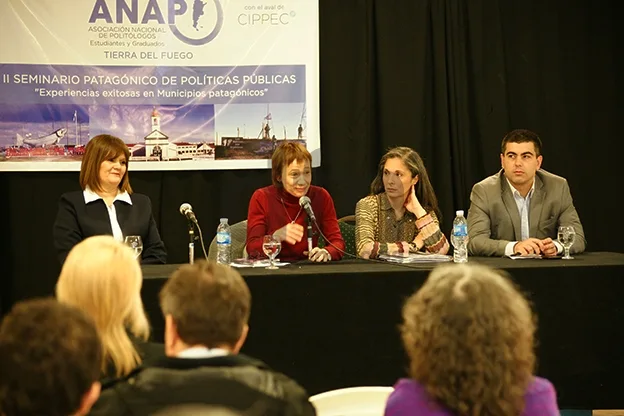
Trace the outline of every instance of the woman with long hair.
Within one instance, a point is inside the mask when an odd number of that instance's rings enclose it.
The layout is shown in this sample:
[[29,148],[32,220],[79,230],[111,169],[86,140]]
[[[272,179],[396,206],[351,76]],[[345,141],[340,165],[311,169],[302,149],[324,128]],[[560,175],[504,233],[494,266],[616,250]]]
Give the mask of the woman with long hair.
[[141,298],[142,272],[132,250],[110,236],[95,236],[83,240],[71,250],[62,268],[56,287],[56,295],[59,301],[79,308],[94,320],[102,341],[103,355],[101,366],[103,380],[126,375],[136,368],[151,351],[146,351],[155,348],[146,343],[150,333],[149,323],[145,314]]
[[371,184],[371,194],[358,202],[356,206],[356,245],[358,256],[365,258],[375,258],[382,254],[393,255],[424,250],[431,253],[447,254],[449,247],[448,241],[440,229],[439,221],[441,217],[436,196],[421,157],[417,152],[408,147],[396,147],[391,149],[381,158],[377,175]]
[[534,347],[535,319],[529,304],[505,273],[485,266],[467,265],[446,265],[433,270],[423,286],[407,300],[403,308],[402,340],[410,361],[409,372],[410,378],[399,380],[386,405],[385,416],[484,416],[559,415],[554,387],[548,380],[534,376],[535,358]]

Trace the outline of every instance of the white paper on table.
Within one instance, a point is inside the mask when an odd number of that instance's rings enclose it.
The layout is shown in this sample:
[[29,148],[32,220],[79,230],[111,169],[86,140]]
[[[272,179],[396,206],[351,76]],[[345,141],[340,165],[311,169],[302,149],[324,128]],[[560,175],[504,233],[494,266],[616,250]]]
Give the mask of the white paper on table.
[[[230,267],[243,268],[266,267],[270,265],[270,261],[268,259],[256,260],[242,259],[238,259],[230,263]],[[286,262],[281,262],[276,259],[274,265],[279,267],[291,264]]]
[[514,260],[521,259],[542,259],[542,256],[538,254],[520,255],[513,254],[506,257],[510,257],[509,258]]
[[385,260],[389,262],[402,263],[418,263],[441,262],[447,262],[452,260],[452,256],[432,253],[408,253],[410,254],[398,255],[390,255],[384,254],[379,256],[380,259]]

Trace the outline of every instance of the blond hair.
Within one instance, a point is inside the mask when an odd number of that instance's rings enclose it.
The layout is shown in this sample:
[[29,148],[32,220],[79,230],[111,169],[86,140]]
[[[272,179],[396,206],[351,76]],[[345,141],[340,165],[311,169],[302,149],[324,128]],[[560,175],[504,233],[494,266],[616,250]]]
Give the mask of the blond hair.
[[102,372],[106,375],[108,366],[112,364],[118,377],[127,374],[141,363],[141,358],[128,335],[127,329],[135,336],[146,341],[149,336],[149,324],[144,311],[140,293],[142,282],[142,274],[139,264],[131,250],[110,236],[94,236],[84,240],[71,250],[63,266],[56,288],[56,294],[59,301],[78,307],[93,319],[100,335],[103,347]]
[[524,394],[533,377],[535,361],[534,346],[535,319],[528,302],[504,272],[477,265],[453,265],[435,268],[421,289],[407,300],[403,309],[402,337],[404,345],[410,359],[410,376],[424,386],[429,395],[455,413],[463,415],[520,415],[524,407]]

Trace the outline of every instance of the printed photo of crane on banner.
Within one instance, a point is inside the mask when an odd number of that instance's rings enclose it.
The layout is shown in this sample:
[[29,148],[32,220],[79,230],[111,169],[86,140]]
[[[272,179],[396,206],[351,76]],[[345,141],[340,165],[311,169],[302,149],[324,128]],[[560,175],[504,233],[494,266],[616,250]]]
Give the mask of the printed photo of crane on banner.
[[69,0],[12,0],[0,3],[0,14],[7,23],[0,27],[0,171],[77,170],[89,139],[100,134],[110,134],[122,138],[129,148],[132,170],[232,169],[269,167],[273,151],[284,140],[301,142],[313,154],[313,166],[320,166],[318,67],[318,3],[306,0],[294,0],[260,3],[247,0],[88,0],[80,3]]

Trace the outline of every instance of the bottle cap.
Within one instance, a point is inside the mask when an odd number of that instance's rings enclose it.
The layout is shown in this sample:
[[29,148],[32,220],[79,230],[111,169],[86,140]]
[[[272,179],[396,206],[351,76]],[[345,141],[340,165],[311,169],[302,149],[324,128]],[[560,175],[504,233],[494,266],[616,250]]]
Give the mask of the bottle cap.
[[226,222],[226,223],[228,222],[228,218],[220,218],[220,221],[221,223]]
[[462,210],[457,210],[456,212],[456,216],[464,216],[464,211]]

